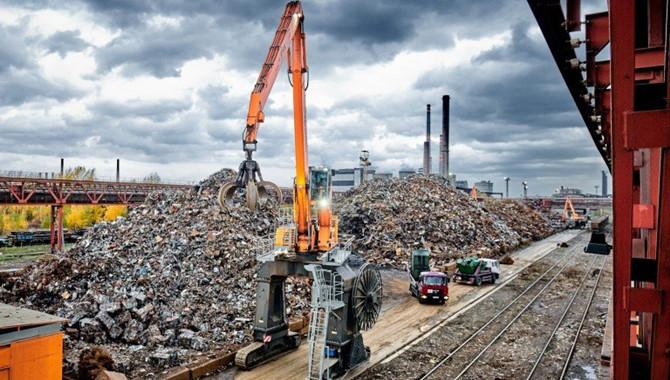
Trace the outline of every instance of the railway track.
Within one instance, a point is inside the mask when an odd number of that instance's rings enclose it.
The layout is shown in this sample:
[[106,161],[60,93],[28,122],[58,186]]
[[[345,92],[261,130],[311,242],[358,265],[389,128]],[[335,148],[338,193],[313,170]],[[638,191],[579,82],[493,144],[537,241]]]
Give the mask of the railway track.
[[[578,288],[573,294],[569,303],[565,308],[550,337],[535,361],[534,364],[526,378],[527,380],[549,376],[553,377],[557,374],[559,379],[564,379],[570,365],[578,340],[583,328],[588,313],[592,306],[595,295],[599,285],[607,258],[604,257],[593,261],[600,261],[596,277],[589,279],[589,272],[585,273],[584,277]],[[555,364],[561,364],[552,358],[547,354],[550,350],[560,351],[556,353],[560,356],[561,346],[555,342],[560,339],[559,331],[562,329],[569,330],[573,330],[574,337],[563,356],[564,358],[562,367],[559,367],[560,373],[553,371]],[[587,295],[583,300],[585,304],[581,310],[578,308],[572,308],[579,295]],[[589,280],[593,283],[590,289],[585,285]],[[574,311],[574,316],[572,320],[569,315],[571,311]],[[570,327],[576,322],[576,328]],[[555,345],[550,349],[552,342]],[[583,289],[587,290],[582,293]]]
[[[492,356],[490,352],[500,341],[512,336],[512,341],[516,340],[516,335],[510,332],[525,318],[529,318],[528,314],[533,314],[541,301],[551,303],[547,298],[558,297],[565,293],[556,289],[567,286],[576,289],[562,308],[559,319],[553,326],[549,338],[545,334],[544,346],[533,362],[525,366],[525,372],[532,366],[527,378],[539,378],[541,374],[556,377],[557,372],[544,362],[552,363],[555,357],[546,354],[551,351],[552,355],[556,355],[555,349],[558,345],[550,345],[559,331],[563,333],[573,320],[579,321],[572,347],[566,354],[565,365],[557,371],[565,374],[584,320],[592,302],[606,258],[589,257],[577,252],[581,244],[576,244],[566,255],[557,261],[527,286],[514,298],[505,305],[483,325],[464,340],[423,375],[420,379],[463,378],[481,378],[482,373],[474,374],[476,368],[488,365]],[[589,274],[598,268],[598,274],[595,280],[589,281]],[[576,268],[587,268],[580,270],[579,281],[574,284]],[[585,304],[584,308],[579,308],[582,312],[576,315],[574,306]],[[524,369],[525,360],[520,360],[521,367],[516,370]],[[515,372],[513,377],[523,377],[519,373]],[[593,283],[592,287],[587,286],[587,282]]]

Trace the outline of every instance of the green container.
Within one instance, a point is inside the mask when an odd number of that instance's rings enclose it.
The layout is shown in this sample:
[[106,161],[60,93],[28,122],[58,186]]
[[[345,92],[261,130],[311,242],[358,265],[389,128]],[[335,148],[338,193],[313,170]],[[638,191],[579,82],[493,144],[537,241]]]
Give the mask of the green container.
[[481,262],[477,257],[470,257],[463,259],[458,259],[456,262],[458,271],[464,274],[474,274]]
[[411,274],[414,279],[418,281],[421,272],[430,271],[430,251],[427,249],[417,249],[413,250],[411,260]]

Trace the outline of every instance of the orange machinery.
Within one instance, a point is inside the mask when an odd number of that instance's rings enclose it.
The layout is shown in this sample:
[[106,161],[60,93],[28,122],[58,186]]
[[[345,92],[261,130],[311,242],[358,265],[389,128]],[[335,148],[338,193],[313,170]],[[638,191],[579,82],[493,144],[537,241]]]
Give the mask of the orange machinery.
[[0,380],[20,380],[29,379],[58,380],[62,378],[63,343],[63,334],[61,330],[61,324],[67,320],[39,312],[16,307],[0,303]]
[[569,227],[574,228],[581,228],[585,226],[586,222],[586,218],[582,215],[577,212],[574,207],[570,198],[566,198],[562,214],[562,220],[567,223]]
[[258,163],[252,159],[253,152],[257,150],[257,135],[260,124],[265,120],[264,107],[267,101],[284,59],[287,63],[293,98],[295,154],[294,204],[293,209],[295,226],[285,226],[277,230],[277,241],[284,241],[288,249],[299,253],[326,252],[337,244],[337,219],[332,216],[331,209],[332,186],[330,170],[322,167],[310,168],[308,164],[306,116],[305,109],[305,92],[308,85],[308,70],[306,58],[306,44],[303,26],[304,16],[301,3],[297,1],[291,1],[286,6],[265,61],[250,97],[245,129],[243,136],[243,149],[247,158],[241,163],[236,181],[225,184],[220,190],[219,201],[222,206],[230,203],[235,193],[241,190],[245,192],[246,204],[250,209],[255,209],[266,197],[268,188],[273,187],[275,192],[280,193],[279,187],[263,180]]
[[295,153],[295,171],[292,215],[280,219],[280,225],[268,245],[260,244],[257,259],[261,264],[258,270],[256,290],[256,309],[253,334],[254,342],[238,351],[235,361],[240,368],[252,368],[300,345],[301,336],[289,331],[286,315],[285,279],[290,276],[311,276],[313,280],[312,293],[312,316],[310,324],[308,359],[310,378],[321,378],[329,373],[344,373],[369,358],[369,350],[364,346],[361,331],[373,327],[381,309],[382,293],[382,281],[378,269],[362,262],[349,260],[350,253],[345,244],[338,245],[337,219],[331,212],[332,190],[331,170],[324,167],[310,167],[308,163],[305,97],[308,81],[303,9],[300,1],[290,1],[286,6],[260,74],[251,94],[243,141],[243,148],[246,158],[235,181],[222,186],[218,200],[223,207],[229,205],[235,192],[244,191],[248,208],[256,209],[266,194],[268,183],[262,180],[258,163],[251,158],[258,145],[256,139],[260,123],[266,119],[263,110],[283,60],[288,62],[289,81],[292,87]]

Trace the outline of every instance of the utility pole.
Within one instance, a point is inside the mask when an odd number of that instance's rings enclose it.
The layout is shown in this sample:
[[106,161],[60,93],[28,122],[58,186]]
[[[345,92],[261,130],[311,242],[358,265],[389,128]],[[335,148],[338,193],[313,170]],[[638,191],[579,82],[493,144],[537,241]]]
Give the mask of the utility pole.
[[522,183],[523,187],[523,197],[526,198],[527,198],[528,183],[527,181],[523,181]]
[[506,183],[506,198],[509,198],[509,187],[510,177],[504,177],[504,179]]

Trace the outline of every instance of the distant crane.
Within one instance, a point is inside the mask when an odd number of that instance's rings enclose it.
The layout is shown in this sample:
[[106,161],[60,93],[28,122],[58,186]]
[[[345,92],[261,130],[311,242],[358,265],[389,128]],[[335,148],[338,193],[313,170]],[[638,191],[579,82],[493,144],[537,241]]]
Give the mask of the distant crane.
[[571,198],[567,197],[565,202],[562,214],[562,220],[567,223],[570,228],[583,228],[586,223],[586,218],[578,213],[575,209],[572,203]]

